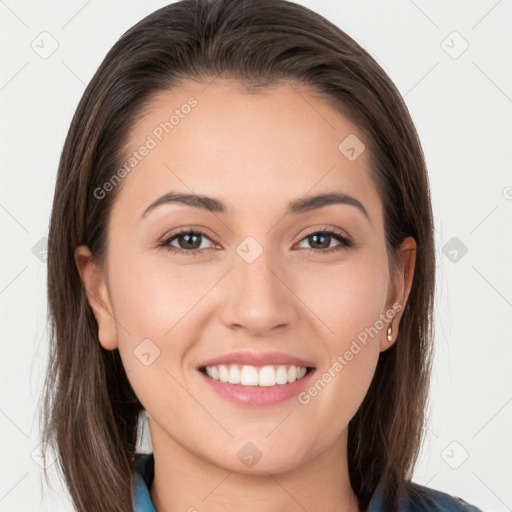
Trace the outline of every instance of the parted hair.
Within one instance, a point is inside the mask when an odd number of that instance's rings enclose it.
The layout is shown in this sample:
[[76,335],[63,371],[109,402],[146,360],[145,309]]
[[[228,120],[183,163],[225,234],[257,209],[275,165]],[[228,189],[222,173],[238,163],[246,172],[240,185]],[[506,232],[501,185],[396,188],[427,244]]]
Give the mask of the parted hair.
[[42,397],[41,439],[56,451],[58,467],[78,512],[125,512],[133,510],[133,475],[139,420],[144,410],[129,383],[118,350],[105,350],[98,341],[98,326],[74,260],[76,246],[87,245],[98,262],[105,256],[109,214],[122,183],[99,201],[93,191],[106,182],[126,159],[126,143],[137,119],[154,96],[190,80],[206,84],[217,77],[235,79],[251,94],[280,83],[304,85],[356,125],[363,136],[369,158],[370,173],[383,204],[386,245],[391,271],[395,268],[397,249],[405,237],[412,236],[418,244],[414,277],[395,343],[380,355],[368,393],[348,427],[348,460],[350,480],[363,511],[382,478],[386,482],[385,498],[390,511],[397,508],[400,494],[409,489],[424,432],[432,354],[435,259],[432,210],[426,164],[418,135],[404,100],[388,76],[371,55],[336,25],[309,9],[287,0],[181,0],[154,11],[124,33],[108,52],[84,92],[73,118],[60,156],[49,228],[47,270],[49,361]]

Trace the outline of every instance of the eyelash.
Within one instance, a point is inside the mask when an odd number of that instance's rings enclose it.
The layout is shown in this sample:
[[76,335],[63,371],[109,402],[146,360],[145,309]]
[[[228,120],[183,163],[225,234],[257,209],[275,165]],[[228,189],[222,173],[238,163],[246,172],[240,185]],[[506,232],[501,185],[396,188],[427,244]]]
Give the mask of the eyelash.
[[[187,234],[194,235],[199,235],[206,238],[215,243],[217,242],[201,231],[188,229],[181,230],[171,233],[159,242],[158,246],[176,254],[180,254],[188,256],[195,256],[200,255],[206,250],[211,248],[195,249],[184,249],[175,247],[170,245],[171,241],[181,235]],[[333,248],[327,249],[304,249],[308,252],[317,253],[327,253],[329,254],[343,250],[349,249],[355,247],[355,243],[349,238],[337,230],[330,228],[326,228],[320,231],[313,231],[305,235],[300,241],[301,242],[310,236],[318,234],[324,234],[331,235],[341,244]]]

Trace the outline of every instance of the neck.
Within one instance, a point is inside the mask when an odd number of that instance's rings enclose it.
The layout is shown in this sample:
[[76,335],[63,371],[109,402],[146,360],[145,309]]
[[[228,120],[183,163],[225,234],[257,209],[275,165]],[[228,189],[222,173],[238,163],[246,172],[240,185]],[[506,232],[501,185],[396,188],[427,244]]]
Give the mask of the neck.
[[246,474],[221,468],[204,459],[198,457],[174,441],[150,419],[149,422],[155,462],[155,477],[150,489],[150,495],[157,512],[196,511],[221,512],[279,512],[283,510],[300,512],[316,510],[327,512],[360,512],[358,500],[350,484],[346,452],[348,427],[324,452],[286,472],[258,474]]

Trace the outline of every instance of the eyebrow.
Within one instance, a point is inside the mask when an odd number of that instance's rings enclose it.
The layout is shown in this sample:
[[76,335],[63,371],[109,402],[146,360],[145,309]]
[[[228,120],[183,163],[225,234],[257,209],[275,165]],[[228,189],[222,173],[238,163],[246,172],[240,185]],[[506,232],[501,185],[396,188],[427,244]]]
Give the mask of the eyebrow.
[[[343,204],[353,206],[362,212],[369,222],[371,222],[367,211],[362,203],[357,199],[349,195],[341,193],[328,193],[305,197],[289,202],[286,214],[296,215],[308,212],[326,206],[336,204]],[[142,219],[151,211],[161,205],[171,203],[179,203],[217,213],[228,213],[227,207],[218,199],[202,195],[177,193],[172,191],[162,196],[157,199],[147,207],[141,216]]]

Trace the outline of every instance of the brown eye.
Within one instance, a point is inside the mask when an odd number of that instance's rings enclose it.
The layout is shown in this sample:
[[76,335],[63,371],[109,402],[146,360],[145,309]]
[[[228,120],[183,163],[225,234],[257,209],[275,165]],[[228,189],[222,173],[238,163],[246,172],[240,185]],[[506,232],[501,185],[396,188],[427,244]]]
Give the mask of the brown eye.
[[[201,245],[201,234],[191,232],[173,236],[175,237],[172,238],[177,240],[181,248],[188,249],[198,249]],[[181,240],[184,240],[184,244],[180,243]]]
[[[311,249],[307,248],[305,249],[308,250],[318,252],[327,252],[329,253],[353,247],[353,243],[350,239],[339,232],[332,229],[311,233],[300,242],[306,241],[311,247]],[[337,246],[330,248],[331,243],[333,239],[339,242]]]
[[318,234],[308,235],[308,241],[312,246],[313,248],[322,249],[329,248],[332,237],[328,234],[324,233],[320,233]]
[[[188,230],[181,230],[183,231],[174,232],[165,237],[159,244],[159,247],[164,247],[168,250],[180,254],[189,255],[191,256],[200,254],[209,247],[201,247],[203,239],[211,240],[206,234],[200,231]],[[170,244],[175,240],[178,241],[178,247]]]

